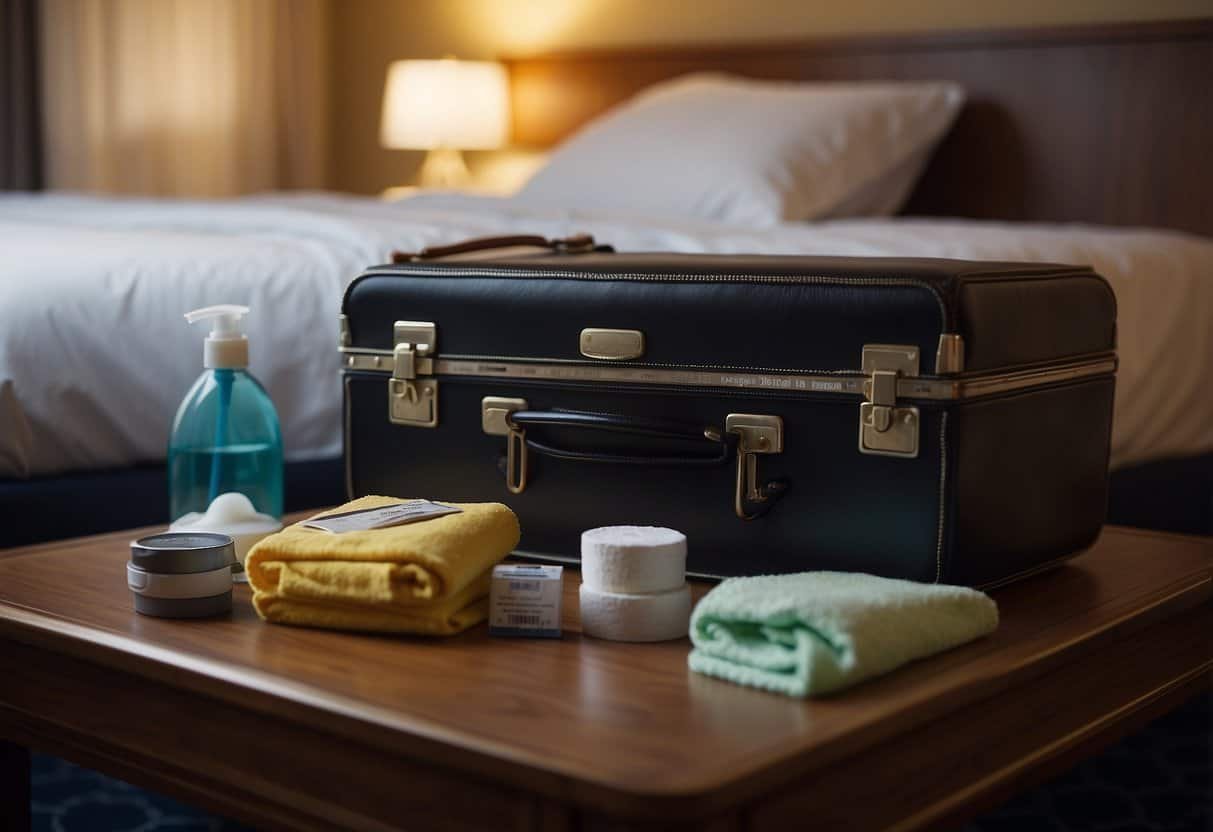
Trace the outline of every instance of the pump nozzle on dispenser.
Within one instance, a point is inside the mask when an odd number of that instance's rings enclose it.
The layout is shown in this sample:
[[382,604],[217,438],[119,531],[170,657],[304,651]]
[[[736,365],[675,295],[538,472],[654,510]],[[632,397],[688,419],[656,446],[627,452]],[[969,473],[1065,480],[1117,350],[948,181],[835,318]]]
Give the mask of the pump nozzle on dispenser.
[[205,320],[212,320],[212,328],[204,343],[204,366],[209,369],[214,368],[243,368],[248,366],[248,340],[243,331],[242,320],[249,311],[247,306],[228,304],[223,304],[203,308],[186,313],[184,317],[191,324]]
[[[276,522],[282,516],[282,441],[277,413],[266,391],[248,371],[248,339],[244,334],[242,321],[249,311],[247,306],[226,304],[197,309],[184,315],[187,322],[211,321],[211,330],[204,345],[204,370],[176,411],[168,448],[171,518],[176,521],[187,515],[196,518],[239,500],[261,520]],[[227,526],[235,522],[232,516],[216,517],[214,511],[207,515],[207,522]]]

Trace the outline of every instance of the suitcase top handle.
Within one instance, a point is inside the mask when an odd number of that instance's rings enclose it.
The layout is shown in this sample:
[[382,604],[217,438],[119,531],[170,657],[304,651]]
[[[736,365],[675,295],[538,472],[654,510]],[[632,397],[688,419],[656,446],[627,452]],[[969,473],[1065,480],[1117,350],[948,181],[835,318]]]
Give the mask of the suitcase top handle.
[[558,254],[572,254],[614,251],[611,246],[597,244],[590,234],[575,234],[567,237],[549,239],[539,235],[508,235],[477,238],[443,246],[428,246],[417,252],[392,251],[391,262],[395,264],[443,259],[464,259],[471,260],[498,257],[515,249],[535,249]]

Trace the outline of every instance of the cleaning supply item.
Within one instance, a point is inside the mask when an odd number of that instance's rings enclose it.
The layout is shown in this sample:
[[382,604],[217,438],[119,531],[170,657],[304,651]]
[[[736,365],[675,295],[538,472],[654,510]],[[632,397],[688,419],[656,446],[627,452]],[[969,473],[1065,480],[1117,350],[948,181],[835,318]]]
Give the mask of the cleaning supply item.
[[128,587],[133,592],[135,612],[158,617],[195,618],[222,614],[232,610],[232,564],[235,560],[233,541],[225,535],[204,533],[177,533],[169,532],[141,538],[130,544],[131,559],[127,566]]
[[510,563],[493,566],[490,595],[489,634],[495,636],[561,638],[561,614],[563,595],[563,566]]
[[625,593],[596,591],[584,582],[580,588],[580,618],[583,633],[594,638],[628,642],[652,642],[678,639],[686,636],[692,607],[690,588],[685,583],[678,589],[654,593]]
[[146,571],[128,562],[127,567],[128,586],[137,594],[144,597],[162,599],[178,599],[209,598],[227,593],[230,597],[233,582],[230,566],[203,572],[180,574],[162,574]]
[[691,604],[690,590],[685,581],[686,537],[678,531],[662,527],[612,526],[587,530],[581,537],[582,584],[580,588],[580,619],[583,633],[592,637],[621,641],[644,642],[678,639],[687,635]]
[[227,492],[215,498],[204,513],[191,512],[175,520],[170,526],[170,531],[199,531],[225,534],[233,540],[237,563],[233,565],[233,579],[240,582],[247,581],[243,564],[251,547],[267,535],[280,530],[283,524],[276,518],[256,511],[251,501],[243,494],[236,492]]
[[229,565],[234,561],[232,541],[227,535],[212,533],[189,533],[167,532],[152,535],[137,539],[130,544],[131,564],[146,571],[167,574],[177,574],[210,571]]
[[687,543],[685,535],[673,529],[644,526],[611,526],[587,530],[581,536],[581,564],[583,581],[594,589],[603,592],[659,592],[676,589],[685,583]]
[[[245,563],[256,611],[265,620],[277,623],[342,629],[451,635],[482,621],[487,617],[491,568],[517,545],[521,531],[512,510],[498,503],[450,503],[461,511],[401,525],[335,533],[297,523],[259,541],[249,553]],[[401,503],[397,498],[368,495],[311,519]]]
[[955,586],[924,584],[857,573],[810,572],[787,575],[747,577],[727,580],[711,590],[697,605],[691,617],[691,638],[694,648],[687,659],[691,670],[794,697],[807,697],[830,693],[890,671],[910,661],[955,647],[994,631],[999,620],[995,602],[980,591]]
[[188,514],[206,514],[216,499],[232,491],[246,496],[256,513],[279,520],[283,512],[283,465],[282,442],[277,414],[267,393],[248,371],[248,340],[242,331],[241,319],[249,312],[245,306],[223,305],[198,309],[185,315],[188,322],[211,321],[212,329],[204,344],[204,370],[181,404],[175,417],[168,448],[170,519],[175,521]]

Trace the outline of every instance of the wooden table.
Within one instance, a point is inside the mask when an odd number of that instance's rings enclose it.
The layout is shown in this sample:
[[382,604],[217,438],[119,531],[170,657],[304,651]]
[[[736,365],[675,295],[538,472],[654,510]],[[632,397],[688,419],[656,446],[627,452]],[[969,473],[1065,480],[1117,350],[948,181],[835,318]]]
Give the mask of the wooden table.
[[1094,751],[1209,685],[1213,663],[1212,540],[1108,528],[1095,549],[1053,572],[996,591],[1003,622],[994,635],[829,699],[805,703],[690,674],[686,668],[687,641],[645,646],[602,642],[578,635],[577,572],[566,575],[563,641],[489,639],[483,628],[446,640],[356,635],[267,625],[257,621],[242,587],[231,617],[203,622],[160,620],[133,614],[122,569],[134,531],[0,552],[0,740],[2,826],[20,823],[29,748],[40,749],[263,827],[562,830],[643,828],[754,829],[924,828],[960,821]]

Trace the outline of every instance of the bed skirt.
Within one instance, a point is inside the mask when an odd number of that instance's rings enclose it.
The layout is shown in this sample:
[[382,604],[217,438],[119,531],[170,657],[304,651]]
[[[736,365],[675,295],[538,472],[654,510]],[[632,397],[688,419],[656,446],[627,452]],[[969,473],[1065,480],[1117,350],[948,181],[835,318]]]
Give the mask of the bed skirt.
[[[23,480],[0,480],[0,548],[152,525],[167,524],[169,515],[166,470],[164,465],[147,465],[109,471],[85,472]],[[344,470],[340,457],[313,461],[289,462],[285,465],[285,507],[288,512],[337,504],[344,501]]]
[[[0,480],[0,548],[165,523],[168,515],[166,475],[163,465],[150,465],[118,470],[72,474],[26,480]],[[1189,534],[1213,535],[1213,452],[1193,457],[1151,462],[1112,472],[1108,523]],[[340,458],[286,464],[286,510],[293,511],[337,504],[344,501],[344,468]]]

